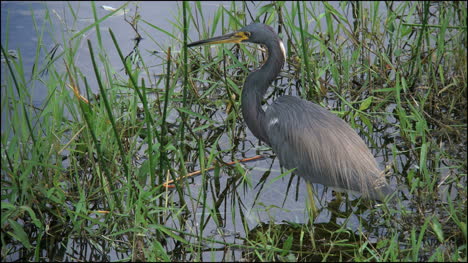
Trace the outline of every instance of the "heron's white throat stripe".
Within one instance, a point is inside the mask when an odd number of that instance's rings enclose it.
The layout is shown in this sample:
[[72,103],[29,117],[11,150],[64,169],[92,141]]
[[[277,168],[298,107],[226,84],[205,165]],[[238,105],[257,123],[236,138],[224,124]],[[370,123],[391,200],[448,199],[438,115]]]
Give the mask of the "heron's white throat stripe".
[[279,122],[278,118],[274,118],[272,119],[271,119],[268,125],[268,126],[272,126]]
[[286,53],[284,45],[282,41],[280,40],[279,39],[279,44],[284,57],[286,58]]

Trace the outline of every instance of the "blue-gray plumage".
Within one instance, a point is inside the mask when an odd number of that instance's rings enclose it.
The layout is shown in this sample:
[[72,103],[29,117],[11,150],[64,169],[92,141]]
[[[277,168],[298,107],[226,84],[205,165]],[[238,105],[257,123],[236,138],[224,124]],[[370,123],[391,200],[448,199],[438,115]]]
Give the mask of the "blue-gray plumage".
[[222,36],[195,42],[188,45],[189,47],[204,44],[231,43],[251,42],[265,45],[268,50],[268,59],[260,69],[251,73],[246,79],[242,93],[242,110],[244,119],[252,133],[263,142],[267,143],[278,156],[282,166],[288,169],[297,168],[295,172],[310,183],[318,183],[335,188],[352,190],[360,192],[366,197],[382,200],[392,192],[368,147],[354,130],[345,122],[327,110],[311,102],[292,96],[282,96],[275,101],[264,111],[261,105],[264,96],[270,84],[278,75],[285,61],[285,52],[282,42],[272,28],[259,22],[247,26],[236,32]]

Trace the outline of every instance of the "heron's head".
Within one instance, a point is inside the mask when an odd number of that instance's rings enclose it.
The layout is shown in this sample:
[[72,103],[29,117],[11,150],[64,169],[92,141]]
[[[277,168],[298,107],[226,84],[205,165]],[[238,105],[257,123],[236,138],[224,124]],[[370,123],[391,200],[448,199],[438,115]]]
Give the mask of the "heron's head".
[[235,32],[220,36],[198,41],[188,44],[188,47],[191,47],[201,45],[212,44],[233,43],[252,42],[250,43],[264,44],[268,45],[270,43],[279,41],[278,36],[270,26],[260,23],[253,23]]

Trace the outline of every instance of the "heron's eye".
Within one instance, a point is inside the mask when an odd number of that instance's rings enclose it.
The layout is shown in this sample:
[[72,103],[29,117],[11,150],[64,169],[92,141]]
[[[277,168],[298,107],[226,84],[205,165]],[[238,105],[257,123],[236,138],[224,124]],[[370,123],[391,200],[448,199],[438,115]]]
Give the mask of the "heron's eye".
[[245,32],[245,35],[250,38],[251,34],[250,32]]

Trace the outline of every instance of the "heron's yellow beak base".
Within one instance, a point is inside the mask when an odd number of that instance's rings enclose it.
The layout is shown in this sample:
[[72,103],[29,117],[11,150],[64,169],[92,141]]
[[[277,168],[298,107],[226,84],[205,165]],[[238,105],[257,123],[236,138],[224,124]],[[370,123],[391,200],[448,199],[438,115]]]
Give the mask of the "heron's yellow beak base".
[[240,43],[243,41],[248,40],[250,36],[250,32],[246,32],[240,31],[221,36],[215,37],[209,39],[192,42],[186,46],[190,47],[209,44],[214,44],[235,43]]

